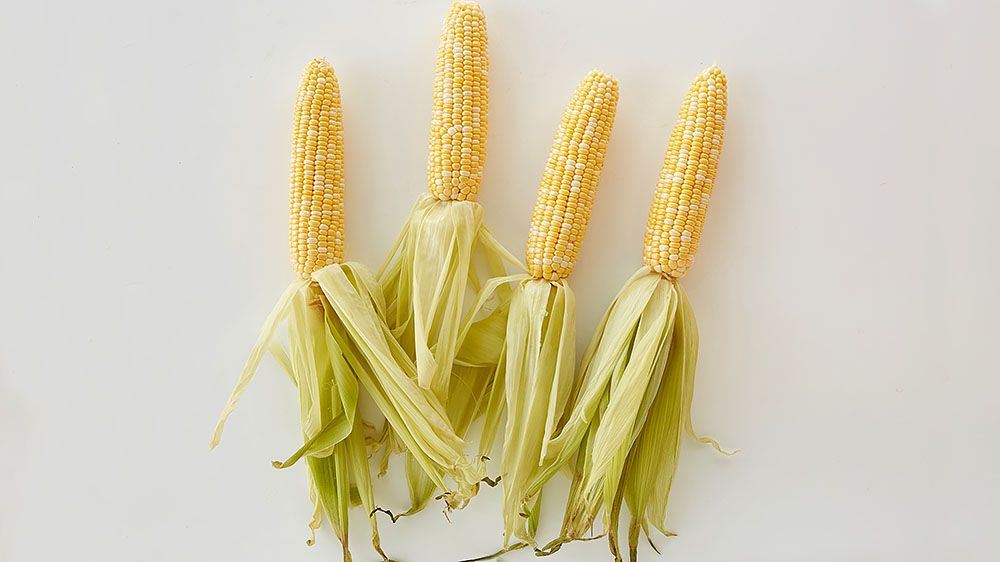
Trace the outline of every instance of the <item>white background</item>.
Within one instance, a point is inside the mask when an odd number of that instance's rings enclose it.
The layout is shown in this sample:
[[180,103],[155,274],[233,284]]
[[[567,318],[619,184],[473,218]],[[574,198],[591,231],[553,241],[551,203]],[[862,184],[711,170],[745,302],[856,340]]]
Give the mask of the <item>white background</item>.
[[[489,146],[482,196],[486,219],[502,242],[520,253],[551,137],[576,83],[595,66],[619,78],[622,96],[596,206],[575,275],[581,346],[621,283],[639,266],[642,230],[670,128],[688,83],[706,66],[716,62],[728,73],[730,108],[721,167],[698,259],[684,281],[698,315],[703,345],[695,402],[695,427],[744,452],[726,459],[687,443],[667,522],[680,536],[656,539],[667,560],[995,560],[1000,488],[998,329],[998,143],[997,9],[987,2],[643,2],[485,1],[492,65]],[[351,259],[378,266],[424,183],[435,47],[448,2],[138,2],[5,2],[0,10],[0,448],[0,561],[339,560],[339,544],[326,526],[314,548],[304,546],[309,509],[301,466],[279,473],[268,462],[295,449],[297,411],[294,393],[272,360],[267,360],[214,454],[207,447],[213,424],[265,316],[292,276],[286,254],[286,183],[292,109],[300,69],[314,56],[326,56],[336,69],[343,93],[347,152],[347,251]],[[449,524],[436,509],[381,531],[386,551],[401,562],[444,561],[488,553],[500,544],[499,491],[490,489]],[[560,477],[547,496],[541,536],[557,532],[566,484]],[[568,545],[554,560],[608,560],[605,542]],[[352,540],[356,560],[373,560],[362,513],[354,512]],[[383,504],[406,504],[399,470],[380,484]],[[660,559],[643,545],[641,559]],[[507,560],[534,560],[524,551]]]

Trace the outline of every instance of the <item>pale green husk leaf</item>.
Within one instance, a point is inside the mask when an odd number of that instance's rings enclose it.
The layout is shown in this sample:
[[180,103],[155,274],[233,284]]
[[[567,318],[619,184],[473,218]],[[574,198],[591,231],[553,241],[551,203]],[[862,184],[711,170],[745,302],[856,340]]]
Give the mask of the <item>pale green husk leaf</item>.
[[[386,304],[386,321],[392,333],[416,367],[416,380],[422,388],[430,389],[444,406],[455,433],[464,439],[472,422],[482,415],[493,383],[498,357],[498,343],[502,342],[510,289],[493,285],[488,293],[494,298],[472,307],[473,312],[468,312],[471,298],[481,287],[475,265],[479,257],[488,265],[490,277],[496,278],[505,275],[505,262],[524,269],[523,265],[496,241],[482,221],[482,207],[473,201],[442,201],[423,193],[416,203],[379,277]],[[412,507],[402,515],[415,513],[427,506],[440,488],[420,467],[420,463],[408,457],[405,466]],[[387,452],[399,440],[387,434],[383,442]]]
[[501,473],[504,496],[503,512],[505,548],[513,537],[534,545],[534,529],[537,525],[537,495],[540,490],[529,493],[528,487],[542,467],[569,397],[575,369],[575,301],[573,293],[565,281],[554,283],[544,280],[532,279],[516,284],[511,302],[506,332],[505,361],[505,403],[507,415]]
[[470,278],[474,279],[473,255],[484,250],[490,259],[498,256],[512,264],[521,264],[495,240],[484,225],[482,207],[474,201],[441,201],[426,193],[419,197],[378,277],[386,302],[386,321],[395,336],[415,362],[420,386],[434,391],[442,401],[446,400],[452,365],[458,350],[457,341],[469,291]]
[[[417,385],[416,367],[382,321],[383,304],[381,292],[369,270],[358,264],[349,263],[341,266],[329,266],[313,274],[313,278],[321,287],[330,307],[327,319],[331,332],[344,351],[345,357],[358,376],[359,380],[386,418],[394,437],[399,440],[433,484],[446,492],[443,496],[449,508],[462,507],[475,494],[481,474],[462,452],[465,443],[455,432],[444,407],[434,393]],[[446,477],[454,481],[454,489],[446,483]]]
[[[310,501],[315,505],[309,526],[311,536],[307,543],[313,545],[324,511],[343,546],[344,561],[352,560],[348,545],[348,509],[360,502],[369,514],[375,509],[362,424],[357,406],[359,388],[357,378],[327,326],[327,306],[319,287],[306,280],[298,280],[289,287],[267,320],[249,361],[223,413],[213,441],[216,446],[225,420],[248,385],[265,350],[269,350],[297,388],[299,394],[300,418],[305,445],[283,463],[273,463],[279,468],[289,466],[303,456],[307,458]],[[277,329],[287,319],[288,352],[273,339]],[[375,517],[370,517],[373,547],[383,560],[388,560],[381,549]]]
[[[221,417],[211,444],[216,446],[225,421],[252,379],[264,352],[270,349],[299,390],[303,445],[284,461],[273,463],[280,468],[290,466],[303,457],[308,461],[311,496],[317,508],[308,527],[314,531],[319,525],[321,506],[344,545],[344,559],[351,559],[347,546],[347,511],[352,504],[363,503],[373,527],[373,546],[381,553],[374,515],[376,510],[369,473],[364,430],[357,407],[359,385],[365,388],[387,420],[392,435],[387,440],[401,445],[411,457],[413,464],[436,489],[446,490],[443,496],[449,507],[462,507],[477,491],[481,471],[461,453],[465,443],[455,432],[443,405],[433,392],[418,385],[416,367],[385,325],[383,296],[372,274],[358,263],[332,265],[314,273],[311,280],[296,280],[285,293],[268,319]],[[273,341],[279,327],[287,318],[289,352]]]
[[668,536],[664,523],[670,489],[677,465],[682,432],[723,451],[713,439],[695,436],[691,422],[691,406],[698,345],[697,328],[691,307],[681,285],[644,267],[630,279],[616,297],[593,339],[583,362],[583,374],[571,414],[563,432],[578,425],[574,420],[589,422],[578,448],[575,472],[561,537],[546,547],[555,550],[563,542],[582,538],[590,529],[599,511],[604,508],[604,526],[616,560],[622,559],[617,546],[618,519],[624,502],[633,516],[629,531],[630,554],[634,561],[640,528],[648,535],[649,523]]

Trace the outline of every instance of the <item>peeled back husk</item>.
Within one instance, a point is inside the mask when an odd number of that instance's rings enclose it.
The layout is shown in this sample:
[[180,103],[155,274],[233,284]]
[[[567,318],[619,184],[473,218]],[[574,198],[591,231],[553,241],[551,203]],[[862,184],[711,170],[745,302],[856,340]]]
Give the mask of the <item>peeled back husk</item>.
[[457,340],[469,294],[469,279],[476,274],[472,266],[474,253],[484,251],[516,264],[517,260],[498,244],[483,224],[481,205],[473,201],[440,200],[427,193],[420,196],[413,208],[387,261],[379,275],[379,280],[386,302],[386,321],[394,335],[416,364],[418,381],[421,387],[432,390],[443,401],[447,396],[452,365],[458,350]]
[[541,469],[570,394],[575,370],[575,298],[567,283],[531,279],[515,285],[507,323],[505,353],[505,402],[507,419],[504,437],[501,475],[504,494],[503,512],[505,547],[515,538],[533,545],[538,516],[537,497],[541,490],[527,490]]
[[[303,457],[307,458],[309,494],[314,510],[309,526],[312,536],[306,543],[312,544],[325,512],[342,544],[344,561],[352,560],[348,544],[348,510],[359,502],[369,514],[376,509],[364,441],[363,426],[358,409],[358,380],[328,329],[324,301],[319,286],[306,280],[298,280],[290,286],[268,319],[237,386],[220,420],[213,443],[217,444],[225,420],[248,385],[265,351],[270,350],[298,390],[304,445],[285,461],[273,463],[278,468],[290,466]],[[381,549],[376,520],[370,514],[369,519],[372,529],[372,545],[383,560],[388,560]],[[278,326],[287,319],[288,352],[274,340]]]
[[583,374],[574,411],[593,408],[586,431],[579,445],[574,478],[563,526],[562,537],[549,545],[549,549],[569,540],[580,539],[589,531],[599,511],[604,509],[604,526],[617,561],[621,558],[617,547],[618,520],[623,502],[628,505],[632,516],[629,535],[630,554],[634,561],[640,528],[649,536],[649,523],[666,535],[672,534],[665,527],[667,501],[678,461],[681,434],[685,432],[693,438],[723,451],[713,439],[695,436],[691,421],[691,406],[698,346],[697,325],[687,296],[679,284],[647,268],[643,268],[630,279],[619,293],[594,337],[583,364]]
[[[346,358],[386,419],[393,433],[436,487],[445,491],[443,497],[450,508],[462,507],[475,494],[481,475],[474,465],[463,454],[464,441],[455,432],[443,405],[433,393],[417,384],[415,366],[389,331],[382,319],[383,309],[382,294],[370,272],[358,264],[349,263],[342,266],[329,266],[313,274],[313,278],[321,287],[330,307],[327,320],[334,338],[342,345]],[[446,477],[454,481],[454,486],[447,484]]]
[[[424,193],[417,201],[379,277],[386,304],[386,321],[396,339],[416,368],[415,379],[420,386],[433,392],[443,406],[456,434],[464,439],[471,423],[482,415],[493,382],[496,358],[495,348],[483,354],[482,342],[488,342],[505,312],[503,307],[475,321],[468,337],[459,342],[459,335],[470,299],[480,287],[475,264],[480,258],[488,265],[491,278],[505,275],[505,262],[523,269],[523,265],[496,241],[482,221],[482,208],[477,202],[441,200]],[[408,453],[405,466],[412,505],[404,516],[423,510],[440,488]],[[387,449],[399,440],[389,434],[384,442]]]

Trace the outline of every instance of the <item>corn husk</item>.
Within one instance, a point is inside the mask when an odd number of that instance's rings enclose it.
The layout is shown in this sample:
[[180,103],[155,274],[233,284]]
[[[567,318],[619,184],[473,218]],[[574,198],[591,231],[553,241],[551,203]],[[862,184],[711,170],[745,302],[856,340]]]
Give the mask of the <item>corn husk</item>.
[[[603,524],[616,560],[622,559],[618,547],[618,520],[623,502],[629,507],[632,519],[629,529],[629,550],[634,561],[640,529],[649,537],[650,524],[666,536],[671,534],[665,527],[667,501],[678,462],[681,434],[686,433],[698,441],[722,450],[716,441],[695,435],[690,417],[698,346],[697,328],[691,306],[681,285],[644,266],[624,285],[597,330],[583,362],[583,372],[571,419],[590,420],[579,442],[573,482],[560,538],[542,550],[553,552],[564,542],[583,538],[590,530],[598,513],[604,508]],[[580,424],[570,421],[564,430],[568,440],[578,436]]]
[[453,364],[459,348],[458,337],[463,317],[475,292],[470,290],[470,282],[477,283],[473,260],[478,253],[503,270],[503,261],[522,267],[518,260],[498,243],[483,223],[481,205],[473,201],[442,201],[425,192],[417,200],[378,278],[386,301],[386,321],[394,335],[416,364],[417,380],[421,387],[432,390],[443,402],[448,395]]
[[485,560],[528,546],[536,547],[535,536],[540,515],[540,500],[543,485],[573,457],[588,425],[573,418],[568,411],[574,383],[575,361],[575,297],[566,280],[555,282],[533,278],[525,273],[490,279],[472,309],[476,313],[495,292],[513,284],[513,291],[500,297],[501,304],[488,318],[493,324],[476,332],[476,326],[467,324],[462,333],[463,351],[473,347],[468,344],[469,338],[478,342],[482,355],[490,359],[493,380],[484,409],[478,456],[484,465],[494,444],[504,412],[507,416],[504,431],[500,478],[503,490],[504,545],[502,551],[474,560]]
[[[373,275],[359,263],[331,265],[313,273],[311,279],[296,280],[283,295],[265,323],[258,340],[217,425],[211,447],[218,445],[225,422],[253,378],[265,353],[270,350],[299,388],[304,444],[283,461],[273,463],[277,469],[291,466],[304,457],[308,462],[313,502],[316,508],[310,529],[318,529],[321,506],[344,545],[345,560],[351,559],[347,547],[347,511],[352,504],[361,503],[370,515],[375,549],[382,555],[374,518],[375,511],[362,422],[356,406],[360,385],[372,397],[401,446],[410,454],[416,466],[437,489],[446,491],[442,496],[449,508],[464,506],[474,494],[482,477],[476,465],[465,458],[462,450],[466,443],[456,434],[441,403],[434,394],[416,384],[416,368],[385,325],[383,298]],[[289,353],[273,342],[280,326],[288,320]]]
[[[307,459],[311,488],[310,496],[317,509],[310,527],[314,529],[320,525],[319,507],[325,512],[343,546],[344,560],[351,560],[348,544],[348,509],[360,503],[370,515],[375,508],[375,504],[361,419],[357,406],[359,388],[357,378],[345,359],[342,351],[326,327],[324,300],[316,285],[310,284],[308,289],[297,294],[288,318],[288,336],[290,351],[288,372],[298,383],[302,411],[305,443],[312,443],[315,450]],[[386,557],[381,549],[375,516],[370,516],[373,546],[384,561]],[[326,437],[324,444],[315,443],[322,431]],[[277,466],[289,466],[295,461],[291,459]],[[301,456],[305,451],[300,450],[293,457]]]
[[529,494],[527,488],[542,466],[570,393],[575,369],[575,298],[567,283],[532,279],[516,285],[508,320],[505,353],[505,395],[507,418],[501,467],[503,493],[504,547],[509,546],[512,537],[533,545],[538,518],[538,491]]
[[[470,304],[480,286],[476,262],[486,263],[490,276],[503,276],[507,263],[523,269],[523,265],[496,241],[482,220],[482,208],[477,202],[440,200],[429,194],[421,194],[378,278],[386,304],[386,321],[394,337],[415,367],[414,381],[422,388],[430,391],[445,408],[447,417],[457,435],[464,438],[473,421],[482,415],[493,381],[497,358],[496,348],[489,349],[488,344],[504,321],[503,288],[496,288],[497,299],[492,310],[485,306],[475,309],[480,317],[468,320]],[[410,494],[411,508],[401,515],[413,514],[423,509],[441,488],[409,455],[404,464]],[[409,450],[390,433],[383,437],[382,445],[388,451]],[[459,337],[463,324],[470,326],[460,344]]]
[[[475,493],[482,475],[462,452],[465,442],[456,433],[440,400],[432,393],[420,387],[416,381],[416,368],[403,349],[392,336],[383,320],[381,293],[375,279],[365,268],[354,265],[349,268],[325,268],[313,274],[329,302],[333,313],[327,316],[334,336],[343,338],[350,352],[345,355],[358,373],[361,382],[385,416],[389,427],[427,477],[440,489],[449,508],[463,507]],[[446,477],[454,481],[454,486],[447,484]]]
[[[221,417],[212,441],[212,448],[218,445],[225,422],[251,381],[265,352],[269,350],[297,388],[304,445],[284,461],[273,463],[277,469],[290,466],[303,457],[307,458],[309,495],[314,507],[308,526],[312,533],[306,544],[315,544],[315,531],[320,527],[324,512],[342,545],[344,561],[352,560],[348,542],[348,510],[361,503],[368,514],[376,508],[365,445],[363,424],[357,406],[359,392],[358,377],[346,360],[344,351],[326,326],[327,305],[318,285],[301,278],[292,283],[268,318],[238,383]],[[388,560],[381,548],[375,516],[369,516],[373,547],[383,560]],[[287,321],[288,351],[274,340],[282,321]]]

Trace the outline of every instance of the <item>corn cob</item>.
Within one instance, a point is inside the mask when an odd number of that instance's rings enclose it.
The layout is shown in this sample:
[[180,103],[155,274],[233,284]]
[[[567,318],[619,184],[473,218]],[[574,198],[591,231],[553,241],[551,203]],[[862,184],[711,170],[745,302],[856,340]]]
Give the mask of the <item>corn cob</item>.
[[727,106],[726,91],[726,77],[717,66],[712,66],[701,73],[694,81],[685,99],[669,142],[654,199],[649,212],[643,252],[645,265],[676,280],[686,273],[696,253],[716,173],[723,137]]
[[430,192],[440,200],[476,200],[481,183],[486,144],[488,89],[488,72],[487,39],[484,13],[477,3],[461,1],[452,4],[441,34],[435,75],[434,102],[429,146],[428,179]]
[[554,281],[566,278],[572,272],[589,219],[613,122],[618,96],[618,85],[614,79],[595,70],[589,74],[577,88],[571,103],[566,109],[552,146],[534,209],[527,245],[526,255],[529,272],[533,277]]
[[306,279],[316,270],[343,261],[343,200],[344,180],[342,115],[338,82],[330,65],[323,59],[317,58],[312,61],[303,72],[294,112],[294,138],[291,163],[289,225],[289,244],[293,270]]

